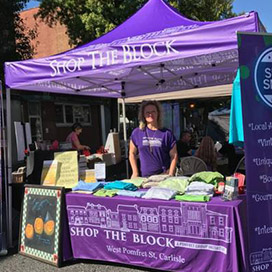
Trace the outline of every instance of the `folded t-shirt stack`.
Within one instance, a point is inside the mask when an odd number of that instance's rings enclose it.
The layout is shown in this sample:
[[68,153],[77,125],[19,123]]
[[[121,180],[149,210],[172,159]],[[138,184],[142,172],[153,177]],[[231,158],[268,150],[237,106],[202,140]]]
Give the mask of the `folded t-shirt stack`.
[[87,191],[94,192],[99,189],[104,187],[105,182],[101,182],[87,183],[81,180],[80,179],[78,183],[74,188],[73,186],[72,191]]
[[101,189],[97,191],[92,195],[103,197],[112,197],[116,195],[117,195],[118,190],[113,189],[109,190]]
[[159,175],[154,175],[150,176],[147,180],[143,182],[142,187],[145,188],[149,188],[154,187],[159,185],[159,183],[169,177],[169,175],[163,174]]
[[138,177],[134,178],[121,180],[124,182],[131,183],[138,187],[138,188],[142,186],[143,182],[147,181],[147,178],[141,177]]
[[127,196],[140,198],[147,192],[143,191],[131,191],[123,190],[119,190],[117,193],[117,195],[123,196]]
[[142,198],[149,199],[153,199],[170,200],[172,198],[176,195],[176,191],[171,189],[165,188],[153,187],[151,188],[150,188]]
[[128,183],[120,181],[115,181],[113,182],[107,183],[104,187],[104,189],[108,190],[115,189],[123,190],[136,191],[138,189],[134,184],[130,183]]
[[185,194],[188,195],[207,195],[211,197],[213,196],[214,192],[214,188],[215,188],[213,184],[208,184],[204,182],[200,181],[194,181],[193,183],[192,181],[186,189]]
[[162,181],[158,184],[158,187],[163,188],[168,188],[177,191],[178,194],[182,194],[185,192],[186,188],[188,185],[188,177],[185,177],[182,176],[178,177],[169,177],[166,179]]
[[216,188],[218,187],[218,183],[222,181],[224,181],[224,176],[220,173],[219,172],[203,171],[204,172],[199,172],[190,177],[189,182],[196,181],[202,181],[206,183],[213,184],[215,187]]
[[175,198],[175,200],[181,201],[196,202],[206,202],[210,201],[210,196],[206,195],[176,195]]

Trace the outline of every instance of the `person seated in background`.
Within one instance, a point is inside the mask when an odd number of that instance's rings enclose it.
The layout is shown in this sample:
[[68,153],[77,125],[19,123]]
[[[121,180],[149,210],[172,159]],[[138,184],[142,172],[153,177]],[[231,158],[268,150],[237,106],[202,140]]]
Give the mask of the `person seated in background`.
[[81,145],[81,144],[78,137],[82,132],[82,125],[79,123],[74,123],[72,127],[72,132],[67,136],[66,141],[72,144],[72,148],[78,150],[90,149],[89,146],[83,145]]
[[201,140],[199,148],[196,150],[195,155],[197,157],[201,159],[206,163],[209,172],[210,171],[216,171],[217,167],[217,162],[216,164],[217,158],[217,156],[214,144],[214,142],[211,137],[207,136],[206,136]]
[[180,138],[177,142],[177,146],[178,158],[189,156],[192,156],[192,148],[190,146],[191,137],[191,133],[188,131],[183,131],[180,136]]

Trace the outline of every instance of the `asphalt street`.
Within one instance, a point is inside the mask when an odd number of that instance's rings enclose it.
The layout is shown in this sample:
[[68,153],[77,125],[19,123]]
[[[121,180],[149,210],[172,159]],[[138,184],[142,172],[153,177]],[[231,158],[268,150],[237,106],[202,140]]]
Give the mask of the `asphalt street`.
[[56,271],[86,272],[122,272],[156,272],[160,271],[151,269],[137,267],[133,266],[129,266],[118,264],[106,262],[101,262],[86,260],[82,260],[65,262],[60,268],[55,267],[49,264],[36,260],[32,258],[26,257],[17,253],[12,251],[8,255],[4,256],[0,256],[0,271],[3,272],[23,271],[24,272],[52,272]]

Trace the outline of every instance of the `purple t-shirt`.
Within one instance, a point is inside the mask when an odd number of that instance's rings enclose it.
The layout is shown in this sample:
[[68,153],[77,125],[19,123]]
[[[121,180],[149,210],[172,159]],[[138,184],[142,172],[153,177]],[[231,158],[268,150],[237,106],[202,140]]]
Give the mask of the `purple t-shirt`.
[[151,130],[147,127],[142,130],[139,128],[134,129],[131,136],[131,139],[135,146],[137,147],[139,154],[141,169],[141,176],[148,176],[161,173],[168,169],[169,169],[171,160],[169,153],[176,143],[176,139],[170,130],[167,129]]

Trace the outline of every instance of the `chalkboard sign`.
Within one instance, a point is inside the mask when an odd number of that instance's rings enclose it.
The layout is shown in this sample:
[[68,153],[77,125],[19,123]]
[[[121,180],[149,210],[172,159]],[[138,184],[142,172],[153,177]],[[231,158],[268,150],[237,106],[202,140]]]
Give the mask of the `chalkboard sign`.
[[33,185],[25,185],[21,217],[19,248],[19,253],[27,256],[32,257],[56,266],[59,266],[62,258],[60,245],[61,245],[61,235],[62,218],[61,214],[63,202],[63,197],[64,189],[61,187],[57,187]]

